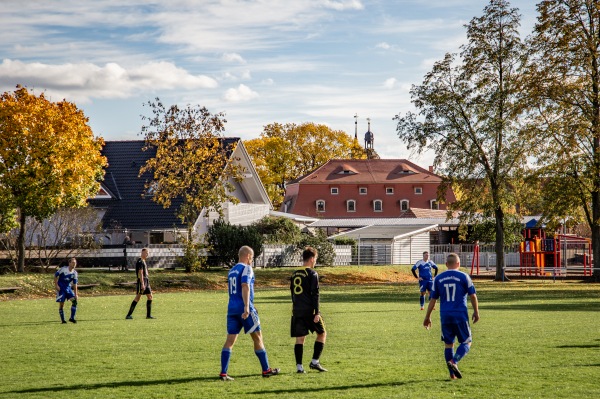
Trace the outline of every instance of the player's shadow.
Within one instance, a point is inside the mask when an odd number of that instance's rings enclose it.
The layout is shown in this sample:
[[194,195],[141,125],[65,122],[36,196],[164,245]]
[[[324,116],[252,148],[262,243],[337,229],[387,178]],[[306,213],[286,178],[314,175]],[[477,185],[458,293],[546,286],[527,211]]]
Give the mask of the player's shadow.
[[[217,376],[212,376],[208,377],[199,377],[179,378],[155,380],[138,380],[132,381],[110,382],[91,384],[79,384],[64,386],[59,386],[35,388],[2,392],[0,393],[9,394],[40,393],[49,392],[64,392],[84,390],[91,390],[109,388],[111,388],[145,386],[164,385],[181,384],[204,381],[214,381],[221,382]],[[240,375],[235,378],[240,378],[249,377],[252,375]],[[256,374],[251,376],[256,377]]]
[[489,303],[481,304],[479,307],[491,310],[511,310],[534,311],[557,312],[572,312],[574,308],[578,311],[598,312],[600,309],[600,305],[593,303],[582,303],[572,302],[568,303],[562,302],[560,303],[548,303],[528,304],[524,303],[506,304],[495,304]]
[[[396,387],[418,383],[422,383],[422,381],[398,381],[400,382],[377,383],[349,385],[345,385],[326,387],[322,387],[310,386],[310,392],[344,391],[356,389],[363,389],[387,387]],[[260,390],[262,391],[249,392],[249,394],[255,395],[278,394],[290,394],[306,392],[306,387],[299,387],[292,389],[270,390]]]
[[557,348],[566,349],[585,349],[596,348],[600,348],[600,343],[596,344],[581,344],[563,345],[557,346]]
[[50,325],[54,324],[61,325],[60,321],[52,320],[48,320],[46,321],[26,322],[19,322],[8,324],[0,324],[0,328],[5,327],[27,326],[31,326]]

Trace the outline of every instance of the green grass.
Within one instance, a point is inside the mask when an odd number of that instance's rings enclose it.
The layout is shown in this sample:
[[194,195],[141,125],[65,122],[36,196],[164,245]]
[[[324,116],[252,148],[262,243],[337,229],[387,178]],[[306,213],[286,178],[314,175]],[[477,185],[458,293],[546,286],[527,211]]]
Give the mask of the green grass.
[[[290,300],[287,290],[268,288],[257,289],[256,300],[271,366],[282,368],[282,375],[263,380],[249,337],[241,335],[235,346],[229,372],[236,380],[227,384],[216,379],[220,366],[220,351],[225,338],[226,291],[220,290],[155,294],[154,306],[155,320],[145,320],[145,298],[134,314],[135,320],[123,320],[133,295],[81,297],[78,313],[79,324],[62,325],[58,322],[57,305],[52,299],[0,301],[0,336],[4,339],[0,355],[0,398],[227,398],[231,397],[280,398],[565,398],[600,397],[599,285],[568,282],[538,282],[501,284],[475,281],[481,305],[481,321],[472,326],[474,339],[472,350],[460,364],[464,379],[448,381],[439,334],[439,320],[435,314],[433,330],[427,331],[421,325],[424,314],[419,308],[416,285],[322,286],[322,308],[328,330],[328,340],[321,361],[330,372],[297,375],[289,329]],[[313,337],[309,337],[305,353],[305,368],[312,353]]]

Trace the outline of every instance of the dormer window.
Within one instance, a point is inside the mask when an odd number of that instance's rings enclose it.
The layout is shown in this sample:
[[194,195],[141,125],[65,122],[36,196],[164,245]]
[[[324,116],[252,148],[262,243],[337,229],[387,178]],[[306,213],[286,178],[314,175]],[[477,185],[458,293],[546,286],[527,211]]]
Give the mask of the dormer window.
[[336,173],[340,175],[349,175],[358,174],[358,173],[354,168],[347,164],[344,164],[337,168],[337,172]]
[[347,212],[356,212],[356,201],[354,200],[347,200],[346,204],[347,206]]
[[409,210],[409,200],[404,199],[406,200],[400,200],[400,205],[401,211],[405,211]]
[[359,194],[362,195],[366,195],[367,193],[367,187],[360,187],[359,190]]
[[435,210],[439,210],[439,203],[436,199],[432,199],[431,201],[430,199],[430,209]]
[[323,200],[317,200],[316,203],[316,211],[319,212],[325,212],[325,201]]
[[382,212],[382,201],[378,199],[373,201],[373,208],[374,212]]
[[337,187],[331,187],[330,191],[331,195],[338,195],[339,193],[339,188]]
[[386,187],[386,195],[393,195],[394,193],[394,188],[392,187]]
[[422,192],[422,187],[414,187],[414,193],[417,195],[421,195],[423,191]]

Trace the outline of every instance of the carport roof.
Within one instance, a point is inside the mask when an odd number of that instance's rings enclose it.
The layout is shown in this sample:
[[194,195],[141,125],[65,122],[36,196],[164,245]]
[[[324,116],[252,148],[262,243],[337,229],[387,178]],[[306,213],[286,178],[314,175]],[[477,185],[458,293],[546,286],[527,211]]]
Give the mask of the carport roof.
[[341,233],[328,237],[331,239],[340,237],[356,239],[381,239],[396,240],[406,238],[438,228],[438,224],[428,224],[430,225],[406,226],[393,225],[389,226],[381,225],[374,225],[358,228],[357,229]]

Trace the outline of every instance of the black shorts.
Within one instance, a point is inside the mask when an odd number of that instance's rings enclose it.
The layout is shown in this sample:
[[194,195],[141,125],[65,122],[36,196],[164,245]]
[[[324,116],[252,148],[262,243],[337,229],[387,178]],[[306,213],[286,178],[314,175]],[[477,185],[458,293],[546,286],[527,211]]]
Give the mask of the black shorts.
[[152,294],[151,288],[149,283],[147,280],[145,283],[145,288],[143,291],[142,288],[141,282],[138,278],[137,283],[136,290],[136,294],[141,295],[147,295]]
[[326,332],[325,325],[322,315],[318,323],[314,323],[314,314],[307,314],[305,315],[293,315],[291,319],[291,337],[302,337],[308,335],[309,332],[316,332],[317,334],[321,334]]

